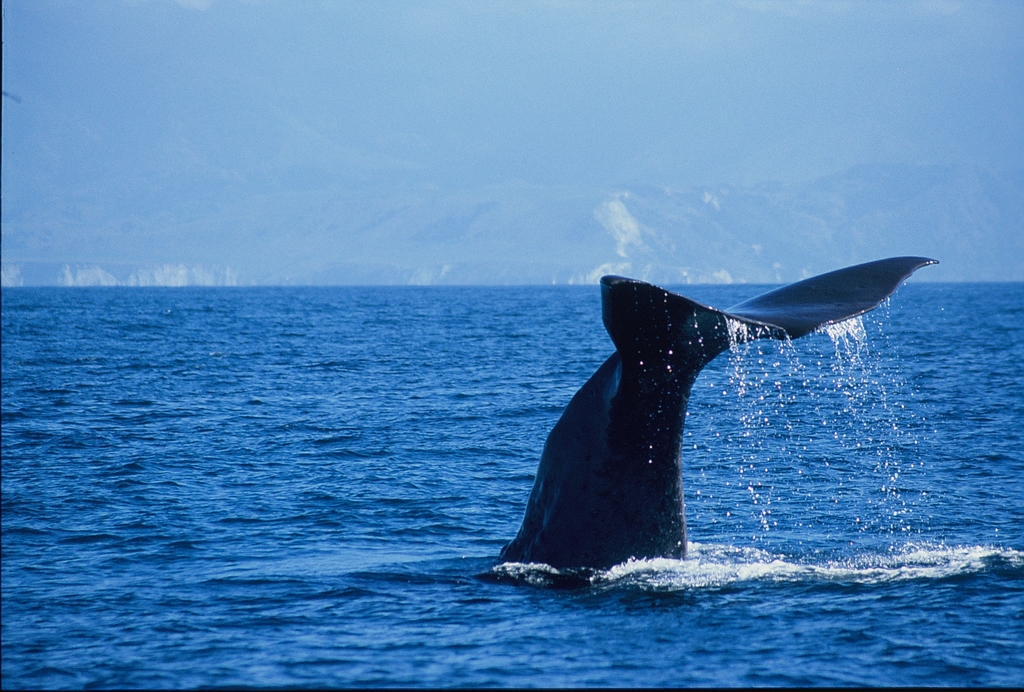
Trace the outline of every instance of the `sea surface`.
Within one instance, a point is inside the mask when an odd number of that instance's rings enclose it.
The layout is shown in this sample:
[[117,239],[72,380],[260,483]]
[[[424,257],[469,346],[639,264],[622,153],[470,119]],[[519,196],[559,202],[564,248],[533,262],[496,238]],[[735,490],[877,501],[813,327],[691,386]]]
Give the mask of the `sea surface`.
[[[790,343],[758,341],[723,354],[700,375],[693,390],[682,449],[691,555],[685,560],[631,561],[576,584],[541,566],[498,565],[497,554],[519,527],[544,440],[572,395],[614,350],[601,324],[598,287],[101,289],[5,288],[2,293],[2,687],[352,686],[1024,685],[1024,284],[911,284],[875,312]],[[764,290],[749,286],[693,286],[679,292],[724,308]]]

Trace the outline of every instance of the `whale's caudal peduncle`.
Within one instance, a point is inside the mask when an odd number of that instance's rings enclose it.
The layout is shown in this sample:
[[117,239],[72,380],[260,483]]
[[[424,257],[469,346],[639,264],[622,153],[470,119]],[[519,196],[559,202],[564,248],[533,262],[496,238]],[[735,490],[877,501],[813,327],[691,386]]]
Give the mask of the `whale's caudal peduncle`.
[[546,441],[523,521],[517,536],[500,553],[504,561],[544,563],[557,567],[606,568],[633,558],[685,557],[686,536],[680,456],[684,417],[692,385],[701,369],[733,343],[762,338],[795,339],[824,326],[873,310],[916,270],[937,261],[919,257],[898,257],[862,264],[815,277],[763,294],[721,312],[644,282],[608,275],[601,280],[603,322],[617,349],[572,399]]

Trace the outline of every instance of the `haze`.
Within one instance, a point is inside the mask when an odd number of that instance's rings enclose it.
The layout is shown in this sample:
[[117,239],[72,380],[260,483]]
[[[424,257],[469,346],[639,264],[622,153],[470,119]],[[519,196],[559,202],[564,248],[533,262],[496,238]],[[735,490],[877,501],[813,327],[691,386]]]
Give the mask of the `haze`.
[[778,282],[892,254],[930,255],[943,261],[921,277],[932,280],[1024,280],[1024,5],[1017,3],[883,2],[465,2],[47,2],[4,2],[3,40],[2,241],[4,286],[116,284],[587,283],[610,271],[666,283],[721,281]]

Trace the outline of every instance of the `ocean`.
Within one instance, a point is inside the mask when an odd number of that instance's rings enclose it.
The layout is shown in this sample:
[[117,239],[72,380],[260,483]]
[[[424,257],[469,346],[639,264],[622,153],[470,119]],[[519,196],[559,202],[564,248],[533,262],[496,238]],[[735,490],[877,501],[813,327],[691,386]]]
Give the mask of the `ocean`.
[[[477,686],[1024,685],[1024,284],[910,284],[875,312],[790,343],[758,342],[737,347],[710,363],[694,386],[684,433],[683,468],[690,542],[688,559],[632,561],[569,585],[544,566],[499,565],[498,551],[518,530],[545,438],[573,394],[614,350],[601,322],[598,287],[5,288],[2,293],[2,683],[4,688],[262,686]],[[678,287],[685,296],[722,308],[761,292],[763,286]]]

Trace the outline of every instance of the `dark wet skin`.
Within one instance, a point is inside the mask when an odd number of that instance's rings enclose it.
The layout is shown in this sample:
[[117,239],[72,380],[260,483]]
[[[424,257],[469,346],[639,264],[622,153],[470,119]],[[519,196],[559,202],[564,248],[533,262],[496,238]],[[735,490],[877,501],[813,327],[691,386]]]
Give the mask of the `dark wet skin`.
[[686,532],[680,454],[685,413],[693,383],[702,368],[731,344],[760,338],[795,339],[824,326],[873,310],[917,269],[937,261],[919,257],[898,257],[862,264],[810,278],[761,295],[721,312],[647,283],[609,275],[601,280],[603,321],[617,349],[572,399],[546,442],[522,525],[516,537],[500,553],[503,561],[541,563],[560,568],[607,568],[633,558],[686,557]]

